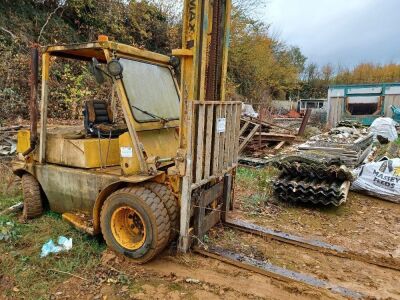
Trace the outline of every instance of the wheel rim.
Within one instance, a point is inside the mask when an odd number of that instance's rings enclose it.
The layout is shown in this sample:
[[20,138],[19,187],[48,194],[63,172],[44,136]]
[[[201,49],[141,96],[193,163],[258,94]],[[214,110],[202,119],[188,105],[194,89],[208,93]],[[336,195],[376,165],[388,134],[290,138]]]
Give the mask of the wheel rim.
[[140,248],[144,245],[146,238],[146,229],[144,221],[142,217],[136,210],[128,206],[124,206],[120,207],[114,211],[111,217],[111,229],[114,237],[117,242],[123,247],[129,250],[136,250]]

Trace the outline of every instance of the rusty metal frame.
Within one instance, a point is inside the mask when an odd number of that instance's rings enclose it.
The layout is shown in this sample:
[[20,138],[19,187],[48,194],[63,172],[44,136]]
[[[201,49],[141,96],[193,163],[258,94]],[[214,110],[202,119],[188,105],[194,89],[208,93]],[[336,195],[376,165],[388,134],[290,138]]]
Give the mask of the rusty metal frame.
[[[39,162],[44,164],[45,160],[46,134],[48,95],[48,84],[50,68],[50,57],[63,57],[78,60],[89,61],[94,57],[103,63],[107,63],[114,57],[124,57],[153,64],[169,67],[170,58],[164,55],[140,49],[130,46],[114,42],[104,41],[106,42],[98,42],[64,45],[47,46],[42,48],[42,88],[41,117],[40,148]],[[132,141],[140,166],[140,170],[142,174],[148,174],[149,170],[143,152],[143,148],[140,143],[137,133],[138,130],[154,130],[164,128],[163,124],[153,122],[139,123],[134,119],[124,87],[121,79],[113,78],[113,83],[116,87],[117,92]],[[172,120],[167,127],[177,127],[179,124],[179,120]],[[175,79],[174,81],[178,92],[178,96],[180,96],[179,89]]]

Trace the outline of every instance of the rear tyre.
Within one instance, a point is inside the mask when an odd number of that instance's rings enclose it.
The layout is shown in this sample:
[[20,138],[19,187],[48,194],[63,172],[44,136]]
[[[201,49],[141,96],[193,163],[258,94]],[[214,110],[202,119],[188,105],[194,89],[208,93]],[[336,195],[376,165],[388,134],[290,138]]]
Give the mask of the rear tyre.
[[102,234],[108,246],[115,251],[125,255],[131,258],[138,263],[144,263],[152,259],[166,247],[170,233],[170,222],[167,211],[159,197],[150,190],[143,187],[128,187],[119,190],[110,195],[106,200],[102,208],[100,217]]
[[150,190],[158,196],[162,201],[168,213],[170,221],[171,227],[171,231],[169,239],[170,242],[176,238],[179,232],[179,209],[178,205],[177,200],[173,194],[167,186],[165,185],[153,182],[145,183],[145,187]]
[[40,184],[32,175],[28,174],[24,174],[21,181],[22,183],[23,198],[24,198],[23,214],[22,215],[25,220],[34,218],[40,216],[43,212],[43,204],[41,196]]

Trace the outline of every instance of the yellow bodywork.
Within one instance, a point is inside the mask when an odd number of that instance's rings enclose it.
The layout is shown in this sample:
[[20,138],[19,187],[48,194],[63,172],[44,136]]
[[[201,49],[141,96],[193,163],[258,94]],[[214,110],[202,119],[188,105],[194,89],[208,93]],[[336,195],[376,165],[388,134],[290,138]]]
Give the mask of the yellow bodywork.
[[[134,154],[132,142],[129,133],[127,132],[117,138],[109,139],[87,138],[71,138],[58,134],[54,134],[48,133],[46,147],[46,162],[59,165],[75,167],[87,169],[115,166],[120,165],[123,175],[130,175],[137,174],[140,170],[138,159]],[[178,132],[173,128],[168,128],[159,130],[138,132],[139,139],[147,151],[147,156],[156,156],[172,158],[175,154],[178,147]],[[30,145],[30,132],[27,130],[21,130],[18,134],[17,152],[22,153],[28,149]]]
[[114,166],[119,164],[119,150],[118,139],[98,139],[94,138],[82,139],[66,139],[62,137],[48,137],[47,143],[46,160],[48,162],[67,166],[83,168],[96,168],[108,166]]
[[[143,145],[148,157],[157,156],[164,158],[172,158],[176,155],[176,151],[178,147],[179,137],[177,131],[173,128],[164,129],[149,131],[141,131],[137,133],[140,141]],[[129,133],[124,133],[119,137],[119,141],[121,158],[121,167],[123,175],[131,175],[139,172],[140,168],[137,157],[134,155],[132,142]]]
[[[120,164],[119,147],[119,142],[117,138],[113,139],[79,138],[73,138],[59,134],[47,133],[46,150],[46,162],[59,165],[75,167],[87,169],[104,167],[109,166],[116,166]],[[30,132],[27,130],[23,130],[18,132],[17,152],[22,153],[28,149],[30,145]],[[35,152],[35,160],[39,159],[38,158]],[[69,132],[74,133],[73,129]]]
[[19,153],[23,153],[29,149],[30,147],[30,131],[28,130],[19,130],[17,134],[17,152]]

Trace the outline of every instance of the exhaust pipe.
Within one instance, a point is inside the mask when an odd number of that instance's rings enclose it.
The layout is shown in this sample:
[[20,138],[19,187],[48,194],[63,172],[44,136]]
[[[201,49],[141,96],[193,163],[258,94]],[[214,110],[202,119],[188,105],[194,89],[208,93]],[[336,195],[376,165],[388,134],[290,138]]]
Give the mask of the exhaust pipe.
[[29,102],[30,124],[30,147],[22,154],[25,156],[31,153],[35,149],[38,137],[37,130],[38,111],[37,104],[38,81],[39,69],[39,54],[38,45],[34,45],[31,50],[30,76],[29,85],[30,83],[30,97]]

